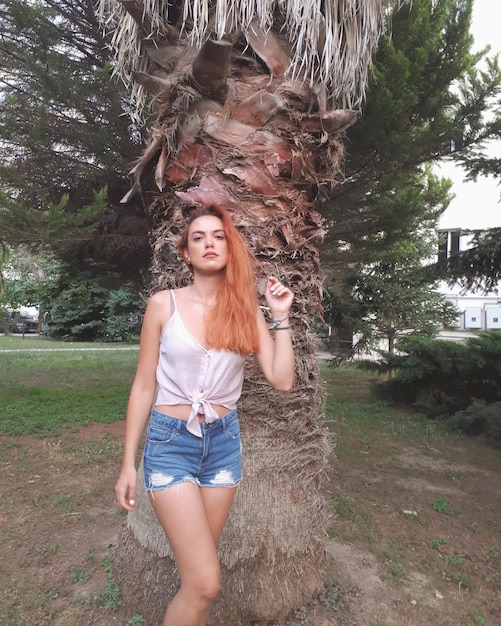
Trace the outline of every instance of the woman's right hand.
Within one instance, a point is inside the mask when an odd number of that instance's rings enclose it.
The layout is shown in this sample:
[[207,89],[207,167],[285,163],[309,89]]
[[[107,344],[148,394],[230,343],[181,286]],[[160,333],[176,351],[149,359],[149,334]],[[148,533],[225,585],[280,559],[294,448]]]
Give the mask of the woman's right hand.
[[135,467],[123,467],[120,474],[115,487],[118,502],[121,507],[128,511],[133,511],[135,503],[137,474]]

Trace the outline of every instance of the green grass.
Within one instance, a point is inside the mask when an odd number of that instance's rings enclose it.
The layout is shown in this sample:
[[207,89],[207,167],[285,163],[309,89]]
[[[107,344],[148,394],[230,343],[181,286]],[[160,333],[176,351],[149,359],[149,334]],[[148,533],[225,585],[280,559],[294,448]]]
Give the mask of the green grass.
[[[382,525],[386,511],[393,514],[412,507],[413,494],[396,487],[392,493],[383,488],[379,494],[371,488],[371,479],[381,477],[383,483],[386,471],[391,472],[392,466],[386,464],[389,459],[407,446],[427,448],[449,441],[452,436],[447,434],[440,423],[429,420],[407,407],[400,407],[376,400],[371,395],[372,384],[377,380],[376,376],[359,370],[353,367],[330,368],[325,364],[321,364],[321,371],[327,390],[326,418],[335,440],[335,487],[330,502],[336,520],[330,532],[342,541],[358,544],[362,543],[372,552],[385,571],[385,575],[397,585],[403,585],[412,567],[410,563],[418,559],[414,544],[408,539],[413,537],[416,525],[426,525],[426,515],[422,510],[418,516],[401,516],[401,532],[393,535]],[[432,554],[428,564],[421,563],[425,570],[436,568],[436,555]],[[435,540],[432,546],[438,549],[442,542]],[[402,476],[406,469],[399,467],[398,472]]]
[[[480,567],[486,557],[458,554],[454,535],[445,537],[449,525],[447,521],[439,522],[433,511],[448,516],[460,516],[461,508],[442,494],[430,502],[409,480],[409,486],[405,485],[405,478],[433,480],[433,466],[405,465],[398,458],[409,450],[420,450],[425,458],[428,450],[433,451],[432,458],[439,457],[443,450],[445,462],[451,458],[450,451],[459,449],[462,440],[455,435],[447,432],[439,421],[428,420],[410,407],[398,406],[375,400],[370,391],[377,377],[352,367],[332,368],[323,363],[320,370],[327,389],[326,417],[335,442],[332,488],[330,503],[335,516],[330,532],[337,540],[364,547],[375,556],[382,570],[383,577],[398,586],[408,584],[410,573],[417,571],[430,580],[473,592],[483,584],[496,581],[495,564],[491,567],[489,579]],[[447,468],[442,477],[456,482],[468,483],[468,472]],[[405,509],[418,509],[417,515],[402,515]],[[499,552],[491,547],[487,558],[496,558]],[[482,623],[483,613],[477,613],[475,623]],[[470,456],[475,463],[475,450],[470,446]],[[486,531],[480,522],[478,530]],[[400,485],[398,478],[404,479]]]
[[460,507],[452,507],[450,506],[446,497],[441,496],[437,498],[433,502],[429,503],[433,510],[437,511],[437,512],[452,516],[457,515],[460,511]]
[[[445,433],[439,422],[427,420],[409,409],[375,401],[370,395],[373,375],[351,368],[331,369],[324,362],[320,368],[327,392],[326,418],[336,443],[332,494],[330,499],[336,522],[330,531],[341,540],[364,546],[373,553],[389,579],[398,585],[404,585],[409,571],[418,569],[460,587],[473,590],[478,586],[477,564],[462,556],[457,556],[447,529],[430,526],[430,517],[439,518],[432,510],[444,513],[457,512],[443,496],[423,506],[417,516],[402,516],[400,511],[413,506],[413,492],[396,484],[391,488],[377,492],[375,479],[387,480],[395,466],[385,462],[395,453],[410,446],[426,448],[450,442],[457,446],[457,437]],[[9,435],[28,434],[41,436],[60,433],[64,425],[86,425],[93,421],[107,423],[123,419],[138,355],[137,349],[121,345],[56,342],[45,339],[0,337],[0,431]],[[113,439],[81,442],[70,438],[65,444],[64,452],[71,457],[73,466],[104,463],[122,445]],[[63,515],[86,512],[88,501],[99,492],[78,491],[70,496],[52,491],[50,497],[34,499],[31,505],[37,512],[52,510]],[[100,562],[106,573],[106,586],[95,600],[114,612],[120,605],[120,589],[113,580],[109,556]],[[93,548],[87,548],[85,563],[68,573],[76,588],[89,582],[89,573],[95,555]],[[10,439],[3,445],[19,447],[19,471],[35,472],[34,461],[23,449],[22,440]],[[488,549],[492,559],[501,555],[496,541],[501,531],[501,523],[490,526]],[[0,528],[0,544],[15,539],[19,532],[13,525]],[[398,519],[394,534],[386,533],[385,512]],[[444,473],[449,480],[466,481],[469,474],[451,470]],[[59,546],[52,537],[47,545],[48,554],[58,559]],[[497,581],[501,580],[501,566],[485,574]],[[129,620],[129,624],[142,624],[142,616],[137,615]],[[414,539],[418,529],[425,538],[420,544]],[[43,603],[45,597],[33,595],[33,602]],[[51,598],[52,589],[46,589],[47,598]],[[440,550],[447,544],[450,553]],[[400,477],[406,471],[399,467]]]
[[440,550],[441,547],[447,543],[447,539],[442,537],[443,538],[431,539],[429,540],[428,544],[431,548],[436,550]]
[[16,350],[12,352],[0,352],[0,431],[12,436],[26,434],[42,436],[60,433],[63,424],[87,425],[93,422],[110,423],[124,418],[127,400],[137,361],[138,349],[126,349],[108,344],[75,344],[32,338],[0,337],[0,350]]
[[375,401],[370,395],[373,383],[377,380],[376,376],[362,372],[353,367],[331,368],[325,363],[321,365],[321,374],[327,385],[327,393],[326,416],[336,434],[336,455],[341,458],[346,454],[350,454],[351,450],[345,443],[350,438],[343,436],[358,433],[358,441],[363,444],[375,446],[389,440],[434,442],[446,436],[445,430],[440,422],[430,420],[404,407],[400,408],[381,401]]
[[0,351],[5,350],[59,350],[63,351],[73,349],[102,349],[125,350],[135,349],[139,346],[135,344],[105,342],[79,342],[51,340],[37,335],[27,335],[23,338],[19,336],[10,336],[0,335]]
[[[87,425],[93,422],[109,423],[123,419],[138,356],[137,347],[124,344],[75,343],[49,340],[45,338],[0,336],[0,431],[12,436],[27,434],[42,436],[60,433],[63,424]],[[339,457],[346,452],[343,448],[343,432],[356,430],[361,433],[362,442],[371,443],[391,435],[401,439],[414,439],[416,435],[436,438],[438,427],[436,423],[414,416],[410,418],[381,402],[370,401],[369,396],[373,377],[353,368],[332,369],[322,364],[322,375],[326,381],[328,394],[327,415],[336,416],[331,428],[336,428],[338,442],[336,453]]]

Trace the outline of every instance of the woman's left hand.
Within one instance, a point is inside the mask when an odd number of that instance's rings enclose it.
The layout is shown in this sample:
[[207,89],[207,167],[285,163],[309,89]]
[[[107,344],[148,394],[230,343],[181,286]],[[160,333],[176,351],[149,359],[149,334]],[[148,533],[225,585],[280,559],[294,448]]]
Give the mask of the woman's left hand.
[[265,297],[273,317],[280,319],[288,315],[293,299],[293,294],[289,287],[284,286],[276,277],[272,276],[267,279],[265,293]]

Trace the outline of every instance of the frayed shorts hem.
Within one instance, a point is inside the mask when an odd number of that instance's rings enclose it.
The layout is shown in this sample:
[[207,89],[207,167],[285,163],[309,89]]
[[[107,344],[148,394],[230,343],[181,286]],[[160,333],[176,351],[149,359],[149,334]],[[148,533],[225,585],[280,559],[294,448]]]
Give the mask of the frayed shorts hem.
[[167,485],[154,486],[146,487],[146,491],[150,494],[154,494],[155,492],[164,491],[176,486],[186,483],[191,483],[195,485],[200,488],[234,488],[239,486],[243,480],[243,479],[230,483],[206,484],[201,483],[197,478],[193,477],[187,477],[172,482]]

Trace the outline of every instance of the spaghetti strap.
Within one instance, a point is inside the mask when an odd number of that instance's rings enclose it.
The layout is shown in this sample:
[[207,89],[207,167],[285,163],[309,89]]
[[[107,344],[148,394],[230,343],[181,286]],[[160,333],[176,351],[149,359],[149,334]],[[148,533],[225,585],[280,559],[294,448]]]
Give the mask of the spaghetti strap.
[[174,290],[171,289],[170,292],[171,312],[171,317],[173,316],[177,309],[177,305],[176,300],[174,294]]
[[163,333],[168,325],[169,325],[175,316],[177,312],[177,306],[174,294],[174,290],[169,290],[170,307],[169,316],[169,317],[163,326],[162,325],[161,332]]

